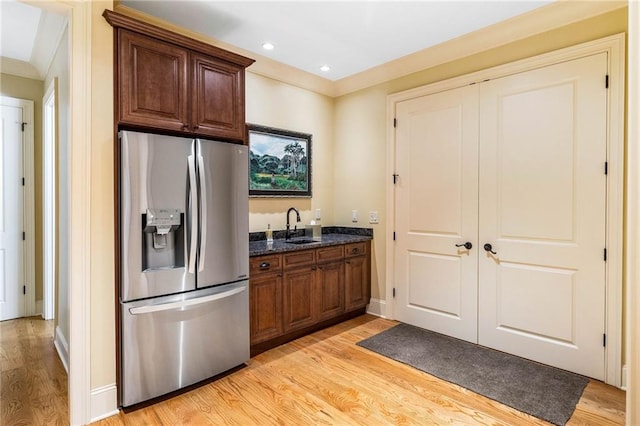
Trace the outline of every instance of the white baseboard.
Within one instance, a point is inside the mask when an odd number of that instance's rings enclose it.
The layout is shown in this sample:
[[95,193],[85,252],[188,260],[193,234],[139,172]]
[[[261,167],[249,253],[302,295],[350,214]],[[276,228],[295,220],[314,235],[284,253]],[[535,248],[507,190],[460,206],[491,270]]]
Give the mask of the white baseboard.
[[621,389],[626,391],[627,389],[627,367],[628,366],[624,365],[622,367],[621,388],[620,386]]
[[119,411],[117,407],[117,388],[115,384],[108,385],[91,390],[90,413],[90,423],[92,423],[111,416],[118,414]]
[[59,356],[68,375],[69,372],[69,351],[67,342],[64,336],[61,331],[60,326],[56,327],[54,343]]
[[36,310],[35,315],[41,315],[43,318],[44,320],[43,309],[43,300],[36,300]]
[[367,307],[367,313],[384,318],[386,318],[386,301],[378,299],[371,298],[368,306]]

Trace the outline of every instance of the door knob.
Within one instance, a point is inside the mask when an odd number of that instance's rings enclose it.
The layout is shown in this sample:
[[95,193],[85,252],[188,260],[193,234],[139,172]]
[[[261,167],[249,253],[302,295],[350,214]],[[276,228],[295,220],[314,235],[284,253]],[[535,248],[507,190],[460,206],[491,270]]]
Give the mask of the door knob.
[[463,247],[468,250],[472,249],[472,247],[473,247],[471,242],[466,242],[462,244],[455,244],[456,247]]
[[491,244],[487,243],[483,245],[483,247],[485,251],[489,252],[495,255],[498,252],[493,251],[493,248]]

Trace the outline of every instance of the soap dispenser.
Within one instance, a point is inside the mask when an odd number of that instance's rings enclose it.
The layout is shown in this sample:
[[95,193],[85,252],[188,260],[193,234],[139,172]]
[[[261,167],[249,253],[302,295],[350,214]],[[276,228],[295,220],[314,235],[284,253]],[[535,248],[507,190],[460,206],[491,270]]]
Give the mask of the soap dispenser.
[[273,242],[273,232],[270,226],[270,224],[269,223],[267,229],[265,233],[266,234],[266,238],[267,242]]

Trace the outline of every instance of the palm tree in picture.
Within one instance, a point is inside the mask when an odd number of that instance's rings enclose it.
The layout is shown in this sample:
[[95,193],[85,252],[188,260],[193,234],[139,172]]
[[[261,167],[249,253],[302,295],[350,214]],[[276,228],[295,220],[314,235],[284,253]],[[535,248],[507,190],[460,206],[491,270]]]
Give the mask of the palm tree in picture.
[[296,141],[285,146],[284,152],[290,155],[292,160],[291,163],[292,173],[294,180],[297,178],[297,172],[300,161],[304,155],[304,148]]

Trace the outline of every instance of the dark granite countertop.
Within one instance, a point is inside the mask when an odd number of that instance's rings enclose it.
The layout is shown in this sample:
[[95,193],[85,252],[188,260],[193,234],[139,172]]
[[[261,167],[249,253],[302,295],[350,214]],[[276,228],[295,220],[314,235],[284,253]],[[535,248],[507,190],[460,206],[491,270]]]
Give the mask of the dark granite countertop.
[[[250,233],[249,252],[250,257],[271,254],[290,252],[329,246],[338,245],[371,240],[373,239],[373,230],[369,228],[329,227],[323,227],[321,240],[305,244],[293,244],[284,240],[284,231],[274,231],[274,242],[268,245],[263,232]],[[292,241],[310,238],[304,236],[304,230],[298,230],[291,239]]]

